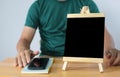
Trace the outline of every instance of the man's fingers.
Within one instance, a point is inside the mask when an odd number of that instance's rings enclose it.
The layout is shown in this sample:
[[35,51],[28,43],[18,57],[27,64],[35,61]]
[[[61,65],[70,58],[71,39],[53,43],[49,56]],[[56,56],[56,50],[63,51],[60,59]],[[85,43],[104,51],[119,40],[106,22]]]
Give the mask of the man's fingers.
[[118,54],[116,49],[112,49],[108,51],[111,53],[111,56],[109,60],[110,60],[109,65],[113,65],[113,64],[117,57],[117,53]]
[[107,59],[111,59],[112,55],[109,51],[107,52],[106,53],[106,57]]
[[114,49],[110,51],[112,53],[111,62],[110,64],[113,65],[113,64],[116,59],[118,54],[116,49]]
[[17,57],[18,59],[18,66],[21,67],[23,66],[21,58],[22,57],[18,55]]
[[120,52],[117,52],[117,55],[115,60],[112,65],[114,65],[115,66],[120,64]]
[[104,57],[104,63],[105,67],[111,66],[110,65],[110,63],[111,59],[110,61],[112,54],[108,51],[107,51],[103,54],[105,54]]
[[25,53],[21,53],[21,58],[23,66],[26,66],[27,64]]
[[25,66],[30,62],[31,58],[33,58],[35,55],[39,54],[39,51],[32,52],[31,50],[25,50],[22,52],[18,53],[17,57],[15,59],[15,66],[17,66],[21,67]]
[[29,51],[25,51],[25,55],[27,62],[28,63],[29,63],[31,58],[31,53],[33,52]]
[[40,51],[34,51],[34,52],[30,50],[26,50],[25,52],[25,56],[27,61],[27,63],[29,63],[31,59],[32,58],[40,53],[38,52]]
[[18,66],[18,60],[16,56],[15,59],[14,66]]
[[107,57],[109,61],[109,65],[111,66],[114,62],[117,56],[116,49],[112,49],[108,51]]

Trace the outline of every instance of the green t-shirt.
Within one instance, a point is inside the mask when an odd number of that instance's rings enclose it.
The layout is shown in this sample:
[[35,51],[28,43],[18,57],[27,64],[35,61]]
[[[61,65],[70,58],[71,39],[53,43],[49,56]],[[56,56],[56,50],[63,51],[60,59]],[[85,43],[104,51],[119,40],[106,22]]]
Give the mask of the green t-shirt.
[[60,2],[57,0],[36,0],[31,6],[28,12],[28,15],[27,16],[25,25],[36,29],[37,29],[38,27],[41,38],[41,46],[40,50],[41,50],[43,55],[59,56],[63,56],[64,54],[64,46],[65,42],[66,28],[67,21],[66,17],[68,13],[80,13],[80,8],[81,10],[83,6],[89,6],[91,14],[92,13],[94,13],[99,12],[99,11],[95,3],[91,0],[67,0],[64,2]]

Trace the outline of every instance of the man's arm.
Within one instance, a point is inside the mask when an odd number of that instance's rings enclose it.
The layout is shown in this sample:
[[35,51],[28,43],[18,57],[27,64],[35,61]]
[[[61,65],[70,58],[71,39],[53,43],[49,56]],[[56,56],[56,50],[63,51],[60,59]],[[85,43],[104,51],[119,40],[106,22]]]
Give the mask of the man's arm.
[[30,45],[33,38],[35,34],[36,30],[30,27],[25,26],[22,33],[20,38],[18,42],[16,47],[17,49],[18,54],[17,55],[15,61],[15,65],[20,67],[25,66],[28,62],[29,64],[29,62],[31,58],[32,54],[38,54],[38,52],[32,52],[30,49]]
[[113,39],[109,32],[108,32],[106,28],[105,29],[105,35],[104,40],[105,38],[104,43],[104,51],[107,51],[113,48],[115,48],[114,40]]

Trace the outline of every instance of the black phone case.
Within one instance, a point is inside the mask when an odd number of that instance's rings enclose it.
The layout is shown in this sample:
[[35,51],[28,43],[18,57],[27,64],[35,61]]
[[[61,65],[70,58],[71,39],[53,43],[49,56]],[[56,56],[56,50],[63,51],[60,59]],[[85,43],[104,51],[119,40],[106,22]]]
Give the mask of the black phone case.
[[33,70],[40,70],[45,69],[47,64],[49,60],[49,58],[35,58],[29,63],[28,68],[28,69]]

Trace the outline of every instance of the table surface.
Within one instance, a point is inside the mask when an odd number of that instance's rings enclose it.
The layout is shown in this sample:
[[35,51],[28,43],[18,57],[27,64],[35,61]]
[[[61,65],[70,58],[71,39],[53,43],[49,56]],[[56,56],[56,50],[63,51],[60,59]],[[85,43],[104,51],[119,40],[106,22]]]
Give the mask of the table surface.
[[65,71],[62,70],[63,62],[62,58],[54,58],[54,62],[49,73],[47,74],[22,74],[21,72],[22,68],[17,67],[13,66],[14,64],[14,58],[8,58],[0,62],[0,77],[120,77],[120,66],[109,67],[109,68],[104,69],[104,72],[102,73],[100,73],[98,68],[97,64],[93,63],[77,63],[69,62],[67,68],[67,70]]

